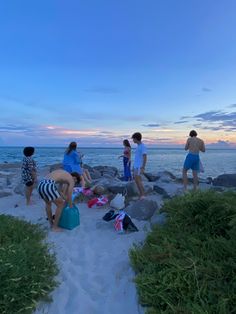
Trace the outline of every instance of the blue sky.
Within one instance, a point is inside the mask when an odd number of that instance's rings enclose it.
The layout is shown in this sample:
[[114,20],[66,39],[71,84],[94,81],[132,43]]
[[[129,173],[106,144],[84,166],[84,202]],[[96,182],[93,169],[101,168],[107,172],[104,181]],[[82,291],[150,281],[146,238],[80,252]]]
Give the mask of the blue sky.
[[66,146],[71,140],[76,140],[80,146],[120,146],[124,138],[129,137],[136,131],[142,132],[145,143],[158,147],[183,145],[190,130],[195,128],[210,147],[236,147],[236,64],[235,60],[236,52],[236,0],[149,0],[145,1],[135,0],[32,1],[14,0],[0,3],[0,145]]

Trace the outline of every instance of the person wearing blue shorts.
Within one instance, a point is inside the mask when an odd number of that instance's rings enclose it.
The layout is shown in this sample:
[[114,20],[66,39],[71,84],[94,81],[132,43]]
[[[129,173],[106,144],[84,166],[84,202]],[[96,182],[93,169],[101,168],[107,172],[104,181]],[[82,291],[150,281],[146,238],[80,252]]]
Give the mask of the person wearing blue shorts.
[[183,171],[183,181],[184,189],[187,190],[188,179],[187,175],[187,171],[192,168],[194,190],[198,189],[197,188],[198,182],[198,173],[200,169],[200,163],[199,152],[205,152],[205,145],[203,140],[197,137],[197,133],[195,130],[191,130],[189,134],[189,139],[188,137],[185,147],[186,152],[188,150],[189,152],[186,157],[184,162]]

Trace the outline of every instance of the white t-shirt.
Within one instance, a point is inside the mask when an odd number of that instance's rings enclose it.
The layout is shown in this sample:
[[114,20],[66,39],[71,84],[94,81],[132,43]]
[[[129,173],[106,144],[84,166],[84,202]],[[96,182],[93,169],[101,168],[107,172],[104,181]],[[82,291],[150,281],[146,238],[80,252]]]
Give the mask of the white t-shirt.
[[143,155],[147,154],[147,150],[145,145],[142,143],[140,144],[138,144],[135,152],[135,156],[134,163],[133,167],[135,168],[139,168],[142,167],[143,163]]

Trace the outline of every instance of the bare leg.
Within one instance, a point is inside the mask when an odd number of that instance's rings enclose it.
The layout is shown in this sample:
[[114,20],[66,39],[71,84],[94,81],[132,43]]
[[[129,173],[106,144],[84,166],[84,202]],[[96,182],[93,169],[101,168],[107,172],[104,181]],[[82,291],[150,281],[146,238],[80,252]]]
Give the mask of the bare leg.
[[86,169],[84,169],[84,171],[86,174],[87,179],[88,179],[91,183],[92,179],[88,170]]
[[140,199],[144,198],[145,194],[144,193],[144,189],[141,176],[139,175],[135,175],[134,178],[140,194]]
[[197,190],[198,182],[198,172],[194,170],[192,171],[193,175],[193,180],[194,190],[196,191]]
[[52,208],[51,210],[52,202],[46,202],[46,212],[48,219],[49,222],[51,227],[53,226],[52,210]]
[[57,206],[56,209],[55,213],[55,217],[52,228],[55,231],[61,231],[62,229],[58,227],[58,225],[61,215],[61,213],[65,203],[63,199],[61,198],[59,198],[53,201],[53,203]]
[[183,169],[183,180],[184,190],[187,190],[188,179],[187,176],[187,170],[185,169]]
[[30,205],[31,204],[30,199],[33,191],[34,185],[30,186],[25,186],[25,191],[26,201],[26,205]]

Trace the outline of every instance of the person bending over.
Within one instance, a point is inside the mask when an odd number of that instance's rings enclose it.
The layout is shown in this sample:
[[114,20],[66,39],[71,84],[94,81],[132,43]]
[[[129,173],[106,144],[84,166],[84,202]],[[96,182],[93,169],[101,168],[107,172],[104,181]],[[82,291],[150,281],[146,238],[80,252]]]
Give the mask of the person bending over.
[[[75,183],[80,182],[80,175],[75,172],[69,173],[63,170],[55,170],[49,174],[42,180],[40,182],[38,186],[38,190],[39,194],[44,201],[46,206],[46,213],[50,224],[53,231],[61,231],[62,229],[58,226],[61,215],[62,210],[67,203],[70,208],[74,207],[73,206],[72,201],[72,196],[73,190]],[[53,221],[52,210],[52,204],[56,205],[55,218]],[[62,193],[60,193],[58,188],[56,184],[62,185]]]

